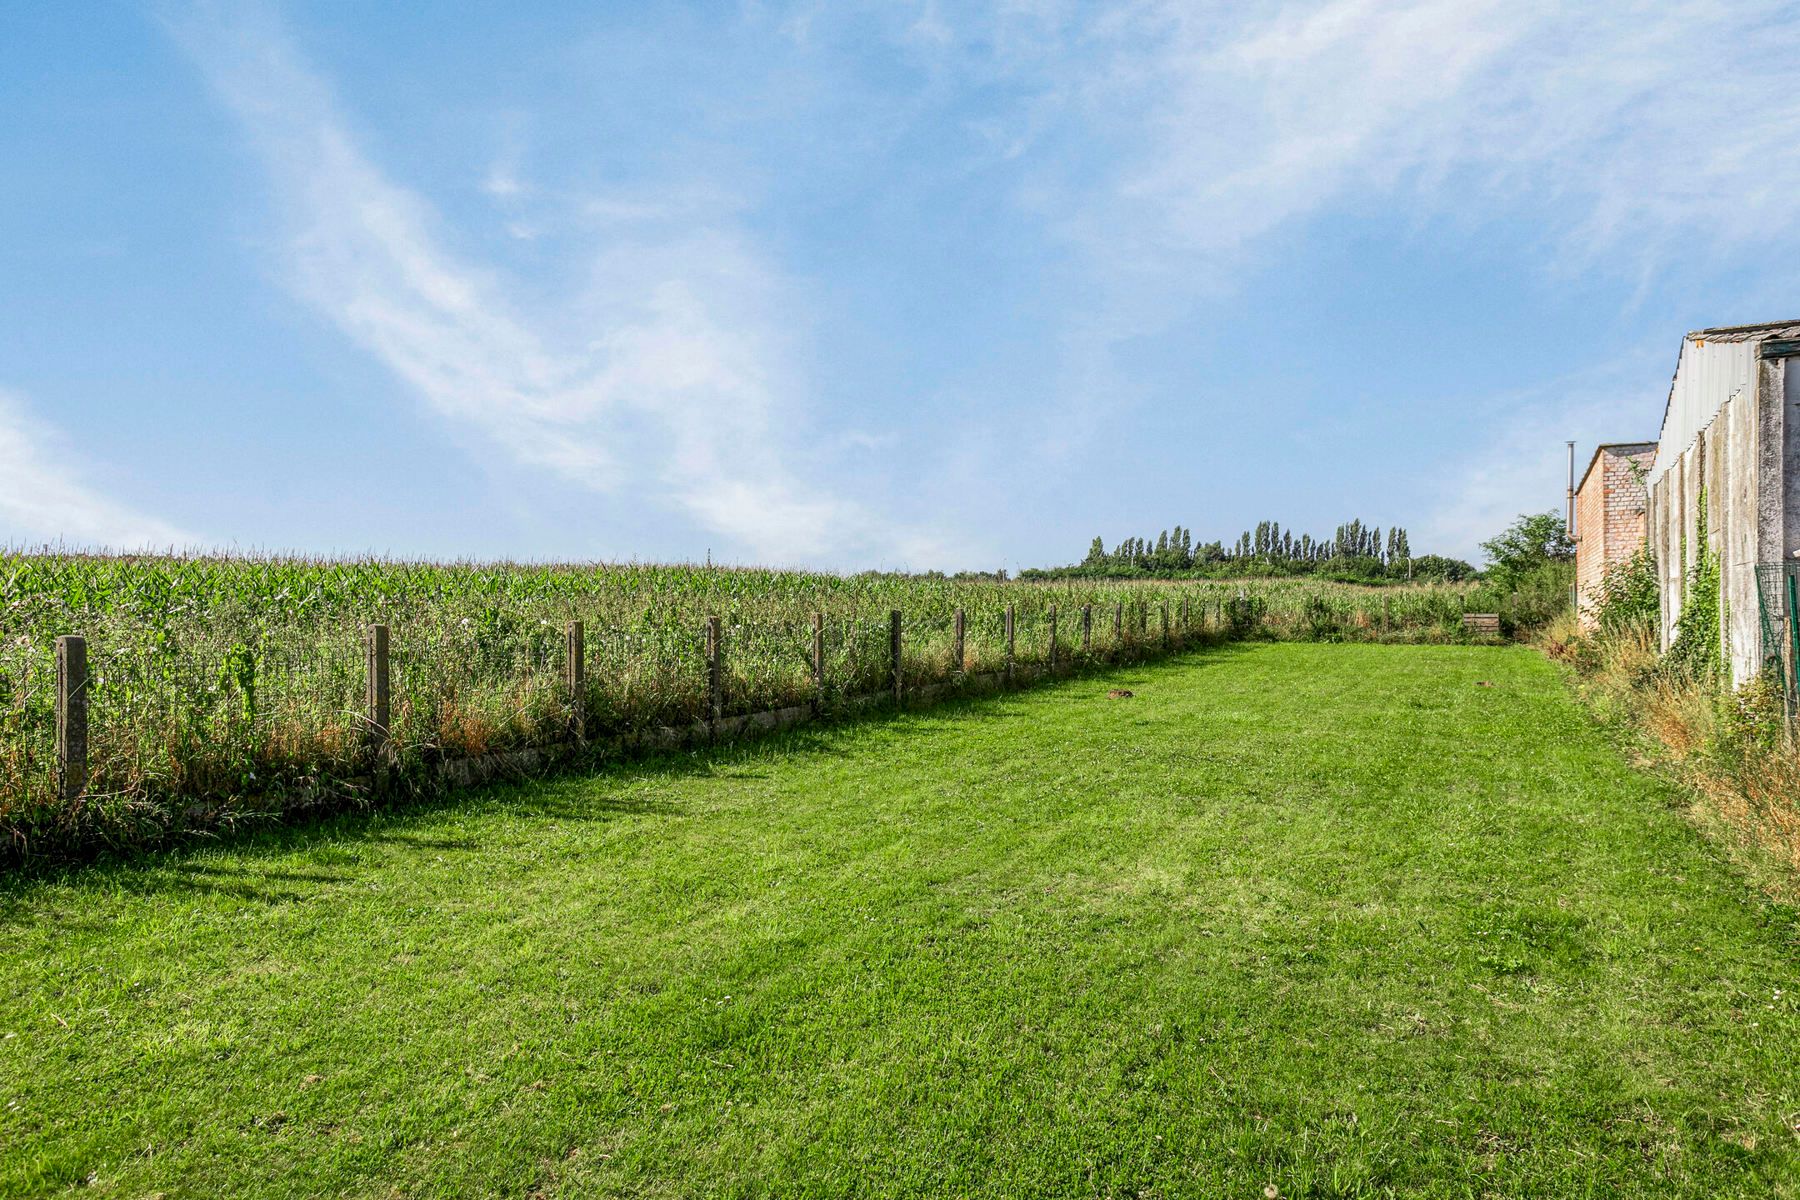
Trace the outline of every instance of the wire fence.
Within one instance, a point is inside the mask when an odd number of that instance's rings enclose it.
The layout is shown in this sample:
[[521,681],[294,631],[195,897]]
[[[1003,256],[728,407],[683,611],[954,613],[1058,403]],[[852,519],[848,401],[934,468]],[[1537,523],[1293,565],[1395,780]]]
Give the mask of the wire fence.
[[366,775],[377,758],[400,778],[423,775],[433,763],[499,752],[566,747],[578,729],[588,742],[799,706],[827,713],[862,697],[908,692],[1026,668],[1077,667],[1138,657],[1149,648],[1140,625],[1094,620],[1083,637],[1080,614],[1057,613],[1053,650],[1049,611],[932,612],[902,621],[897,663],[891,615],[721,622],[716,658],[705,626],[582,627],[580,679],[569,671],[570,628],[542,619],[489,628],[467,618],[450,624],[413,623],[390,628],[383,668],[389,707],[385,727],[374,728],[365,630],[349,622],[297,636],[275,626],[227,647],[150,628],[125,637],[117,626],[85,640],[89,667],[79,687],[86,714],[80,787],[66,789],[58,753],[58,695],[54,649],[20,637],[0,644],[0,823],[16,843],[131,843],[151,828],[229,811],[264,811]]
[[896,632],[890,613],[721,616],[716,626],[646,614],[637,625],[571,620],[496,605],[449,621],[405,614],[389,623],[381,663],[386,721],[376,719],[367,627],[345,616],[297,626],[271,620],[234,619],[229,640],[205,636],[204,622],[100,620],[85,637],[83,760],[75,772],[63,759],[55,646],[30,635],[0,637],[0,821],[14,853],[143,843],[171,829],[265,815],[307,804],[369,799],[378,777],[388,787],[429,788],[435,764],[516,750],[551,751],[799,706],[827,714],[866,699],[956,686],[981,677],[1001,679],[1146,659],[1208,641],[1252,636],[1363,640],[1399,630],[1460,638],[1463,599],[1452,591],[1367,599],[1318,593],[1266,594],[1203,584],[1177,590],[1152,588],[1108,604],[1071,606],[1043,603],[907,613]]

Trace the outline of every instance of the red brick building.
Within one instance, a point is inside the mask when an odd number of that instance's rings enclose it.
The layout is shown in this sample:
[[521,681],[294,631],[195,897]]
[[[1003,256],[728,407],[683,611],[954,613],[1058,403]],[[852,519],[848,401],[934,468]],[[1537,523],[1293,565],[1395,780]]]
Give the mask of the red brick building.
[[1648,496],[1644,478],[1657,452],[1657,442],[1603,444],[1597,447],[1577,490],[1574,511],[1578,613],[1585,625],[1593,622],[1593,605],[1606,570],[1612,564],[1626,559],[1646,544],[1648,529]]

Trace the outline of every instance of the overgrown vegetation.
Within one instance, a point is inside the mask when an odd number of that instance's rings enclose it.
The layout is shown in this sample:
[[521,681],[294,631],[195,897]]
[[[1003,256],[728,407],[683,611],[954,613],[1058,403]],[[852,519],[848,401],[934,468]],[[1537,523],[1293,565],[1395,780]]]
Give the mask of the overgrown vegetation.
[[0,1196],[363,1196],[1678,1197],[1791,1197],[1800,1174],[1800,1004],[1793,928],[1753,898],[1668,807],[1674,788],[1628,767],[1539,656],[1508,648],[1250,645],[890,722],[831,728],[364,816],[0,887]]
[[1719,556],[1710,545],[1706,489],[1702,488],[1698,495],[1694,557],[1682,595],[1683,601],[1668,654],[1670,666],[1683,672],[1697,683],[1715,686],[1721,673],[1722,600]]
[[1521,514],[1506,531],[1481,544],[1490,561],[1469,601],[1470,607],[1500,613],[1510,632],[1528,633],[1544,626],[1571,608],[1574,579],[1574,551],[1561,513]]
[[1654,629],[1660,618],[1660,587],[1654,558],[1647,546],[1640,546],[1629,558],[1614,564],[1604,572],[1597,592],[1594,619],[1599,628],[1608,633],[1621,633],[1643,629]]
[[1636,741],[1648,759],[1666,764],[1685,782],[1695,799],[1689,813],[1702,827],[1720,839],[1770,892],[1791,902],[1800,900],[1800,759],[1785,734],[1780,680],[1769,673],[1738,689],[1730,688],[1721,663],[1718,557],[1706,549],[1706,520],[1702,503],[1696,561],[1689,574],[1676,638],[1668,654],[1659,653],[1660,589],[1654,561],[1646,548],[1612,567],[1604,577],[1588,628],[1569,613],[1552,624],[1540,639],[1547,652],[1573,667],[1579,689],[1603,719]]
[[[366,773],[363,627],[375,621],[391,626],[395,787],[425,787],[437,761],[488,752],[563,746],[571,713],[563,678],[566,623],[585,622],[588,732],[596,740],[695,721],[707,714],[703,624],[714,614],[724,621],[724,710],[727,715],[818,702],[827,707],[889,686],[888,610],[903,611],[908,687],[999,669],[1004,657],[1003,610],[1017,609],[1016,662],[1030,667],[1049,658],[1049,608],[1059,607],[1059,662],[1070,667],[1135,659],[1163,651],[1161,606],[1170,606],[1172,644],[1221,637],[1460,641],[1461,590],[1447,586],[1375,590],[1302,580],[1170,585],[1067,581],[1054,585],[872,574],[848,576],[686,566],[463,564],[237,558],[119,558],[13,554],[0,559],[0,855],[149,845],[173,833],[268,821],[299,807],[371,802],[356,777]],[[52,795],[53,639],[69,632],[87,637],[94,674],[89,795],[70,806]],[[825,614],[826,694],[817,694],[811,668],[814,611]],[[952,662],[952,614],[961,607],[968,619],[963,661]],[[1091,643],[1083,654],[1079,610],[1093,607]]]

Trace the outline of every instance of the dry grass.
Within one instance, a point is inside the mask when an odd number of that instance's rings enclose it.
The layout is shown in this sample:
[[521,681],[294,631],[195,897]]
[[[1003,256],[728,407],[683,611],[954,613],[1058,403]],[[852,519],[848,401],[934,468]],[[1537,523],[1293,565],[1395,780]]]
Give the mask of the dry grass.
[[1759,681],[1734,692],[1668,667],[1661,660],[1655,631],[1641,624],[1608,631],[1583,631],[1570,615],[1548,625],[1538,639],[1539,648],[1574,671],[1580,693],[1602,720],[1633,735],[1644,759],[1665,766],[1686,784],[1692,799],[1688,816],[1728,850],[1768,893],[1789,903],[1800,902],[1800,751],[1783,728],[1782,702],[1777,686]]
[[1800,881],[1800,803],[1800,766],[1791,755],[1761,754],[1750,764],[1750,768],[1725,779],[1707,771],[1699,776],[1709,802],[1724,821],[1742,837],[1753,839],[1782,871]]

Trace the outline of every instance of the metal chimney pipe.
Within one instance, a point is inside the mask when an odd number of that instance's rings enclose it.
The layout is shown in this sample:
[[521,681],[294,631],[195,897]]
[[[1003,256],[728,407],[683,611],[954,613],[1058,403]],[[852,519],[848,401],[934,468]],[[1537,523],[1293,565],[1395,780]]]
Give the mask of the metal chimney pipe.
[[1572,542],[1576,538],[1575,517],[1575,442],[1571,440],[1566,443],[1567,449],[1566,533]]

